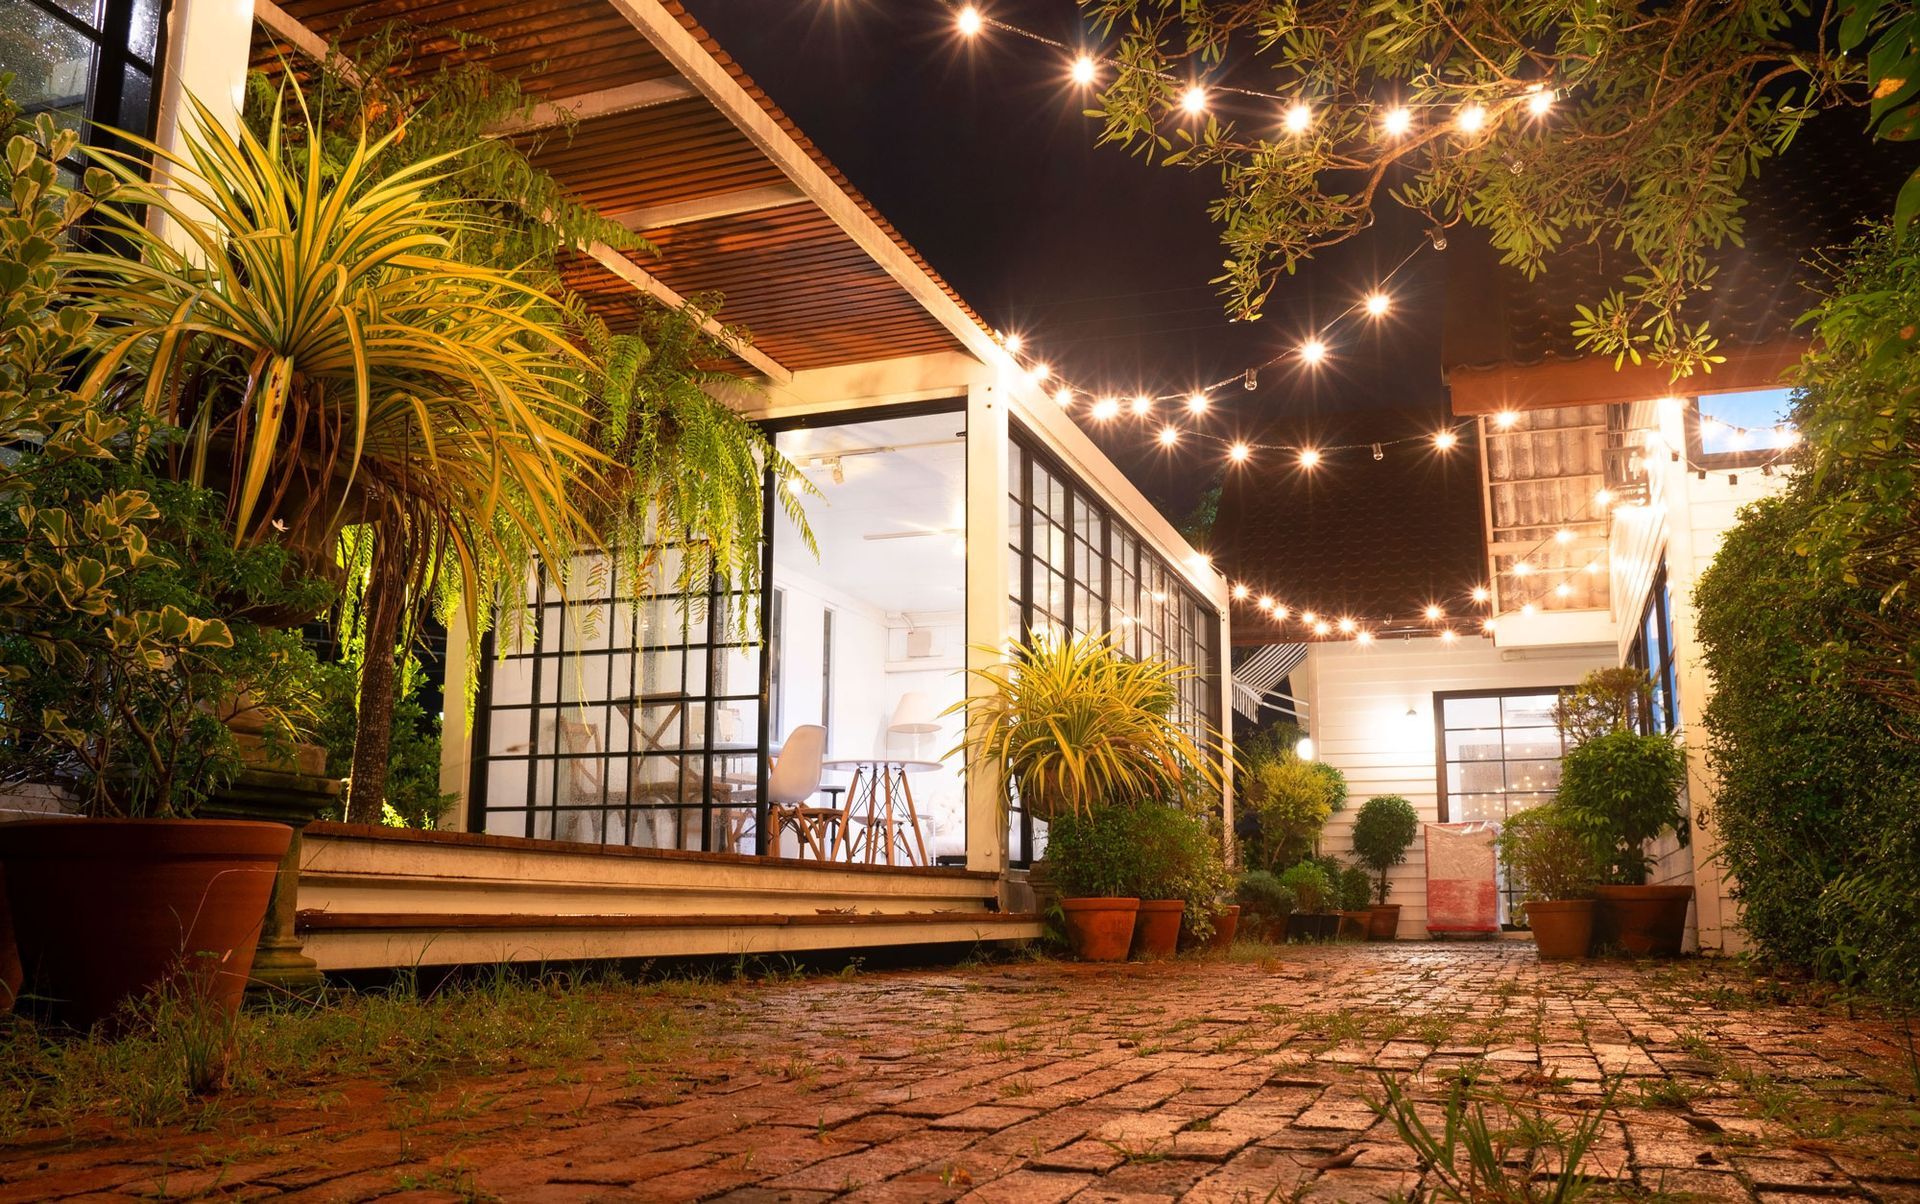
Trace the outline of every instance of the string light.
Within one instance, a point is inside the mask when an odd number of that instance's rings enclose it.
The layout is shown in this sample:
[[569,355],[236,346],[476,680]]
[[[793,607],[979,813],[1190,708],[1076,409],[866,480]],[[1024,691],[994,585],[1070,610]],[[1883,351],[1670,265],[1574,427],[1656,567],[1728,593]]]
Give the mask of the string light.
[[1016,333],[1005,335],[1002,340],[1003,345],[1008,352],[1017,354],[1022,350],[1024,343],[1023,337]]
[[1320,621],[1316,613],[1312,611],[1303,611],[1300,616],[1302,622],[1311,625],[1318,625]]
[[1236,442],[1229,447],[1229,459],[1235,463],[1243,463],[1247,461],[1252,453],[1250,448],[1245,442]]
[[1071,407],[1074,400],[1074,394],[1071,388],[1063,385],[1054,393],[1054,400],[1063,409]]
[[1554,588],[1556,595],[1563,598],[1571,596],[1572,592],[1571,586],[1567,582],[1562,582]]
[[1190,413],[1197,415],[1206,413],[1210,404],[1208,396],[1203,392],[1195,392],[1187,398],[1187,408]]
[[1356,627],[1355,621],[1349,617],[1343,617],[1338,622],[1337,626],[1342,633],[1352,633]]
[[1520,613],[1525,617],[1532,617],[1536,612],[1536,607],[1534,603],[1530,601],[1522,606]]
[[1406,134],[1410,130],[1412,123],[1412,113],[1403,106],[1396,106],[1388,111],[1383,120],[1383,128],[1388,135],[1396,137]]
[[1522,560],[1515,563],[1512,567],[1511,571],[1514,576],[1520,577],[1524,577],[1528,575],[1532,572],[1532,567],[1529,562]]
[[1454,643],[1457,639],[1457,634],[1450,628],[1441,631],[1440,637],[1443,643],[1450,644]]
[[1472,599],[1475,603],[1484,604],[1490,600],[1490,591],[1484,586],[1475,586],[1471,592]]
[[1270,596],[1263,595],[1258,599],[1258,604],[1261,609],[1271,611],[1276,601]]
[[1536,86],[1529,96],[1527,104],[1530,113],[1537,118],[1545,116],[1550,110],[1554,102],[1555,97],[1552,91]]
[[1312,119],[1312,110],[1303,102],[1294,102],[1286,111],[1284,118],[1284,125],[1287,131],[1294,134],[1304,133],[1310,126]]
[[1555,531],[1554,540],[1563,545],[1570,543],[1575,537],[1573,532],[1565,527]]
[[982,32],[984,24],[984,20],[978,9],[972,5],[966,5],[959,12],[957,16],[957,28],[962,35],[969,38],[976,36]]
[[1436,621],[1444,617],[1444,613],[1438,605],[1429,604],[1424,611],[1425,617],[1430,621]]
[[1319,338],[1306,340],[1299,349],[1300,358],[1309,365],[1317,365],[1325,359],[1327,354],[1327,347]]
[[1158,438],[1162,446],[1170,447],[1177,443],[1179,436],[1179,431],[1171,425],[1161,427]]
[[1388,311],[1390,304],[1389,297],[1383,292],[1375,291],[1367,296],[1365,300],[1365,309],[1369,315],[1377,317],[1385,315]]
[[1080,85],[1089,85],[1094,82],[1096,75],[1096,65],[1094,59],[1089,55],[1083,53],[1077,57],[1071,67],[1070,76],[1073,82]]
[[1205,88],[1199,85],[1193,85],[1186,89],[1180,99],[1180,106],[1186,113],[1196,115],[1202,113],[1207,107],[1208,96]]
[[1519,421],[1519,415],[1516,411],[1506,410],[1497,413],[1494,420],[1497,427],[1501,429],[1510,429]]
[[1435,434],[1433,438],[1433,442],[1436,449],[1443,452],[1450,450],[1458,444],[1458,435],[1449,429]]
[[1603,488],[1595,492],[1594,499],[1595,505],[1603,509],[1612,505],[1616,497],[1611,490]]
[[1116,398],[1106,397],[1097,401],[1092,408],[1092,415],[1098,420],[1104,421],[1111,420],[1119,414],[1119,402]]
[[1153,399],[1144,395],[1134,397],[1131,403],[1131,412],[1137,417],[1145,417],[1152,411]]
[[1370,645],[1373,639],[1372,632],[1365,630],[1359,630],[1354,637],[1355,643],[1362,646]]
[[1312,469],[1320,463],[1321,453],[1314,449],[1309,448],[1300,452],[1298,462],[1302,468]]
[[1456,117],[1457,128],[1463,133],[1472,134],[1479,132],[1483,126],[1487,115],[1484,107],[1477,103],[1470,103],[1460,109]]
[[1236,583],[1232,588],[1232,595],[1235,600],[1244,600],[1250,595],[1250,590],[1248,586],[1243,583]]
[[1325,636],[1329,634],[1331,630],[1330,626],[1326,621],[1322,620],[1312,624],[1312,629],[1316,635]]
[[1037,383],[1045,382],[1052,374],[1051,367],[1045,363],[1038,363],[1029,372],[1030,378]]

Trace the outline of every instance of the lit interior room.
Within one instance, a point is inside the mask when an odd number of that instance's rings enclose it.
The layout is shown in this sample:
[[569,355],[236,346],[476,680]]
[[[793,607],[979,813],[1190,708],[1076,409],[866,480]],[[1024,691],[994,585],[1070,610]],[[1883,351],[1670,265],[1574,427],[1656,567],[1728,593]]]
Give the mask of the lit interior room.
[[819,554],[810,553],[794,524],[782,518],[775,529],[772,579],[770,729],[776,756],[769,786],[769,852],[784,856],[906,864],[964,863],[963,765],[949,753],[959,743],[960,717],[944,713],[963,696],[965,573],[964,414],[952,411],[782,431],[776,443],[819,493],[804,508]]

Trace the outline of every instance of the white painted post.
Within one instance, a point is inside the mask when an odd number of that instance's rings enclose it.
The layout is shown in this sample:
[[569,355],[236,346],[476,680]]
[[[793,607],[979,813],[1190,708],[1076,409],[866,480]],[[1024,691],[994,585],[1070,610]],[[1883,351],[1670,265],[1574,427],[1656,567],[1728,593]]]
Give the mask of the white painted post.
[[[970,671],[994,664],[1004,643],[1009,589],[1007,566],[1009,424],[1004,393],[996,384],[973,384],[968,387],[966,418],[966,590],[965,613],[966,665]],[[967,865],[970,870],[1002,873],[1008,865],[1008,819],[1000,777],[996,772],[967,769]],[[984,689],[970,673],[967,685],[968,698],[981,694]]]
[[469,655],[470,601],[464,598],[447,628],[446,667],[443,688],[443,708],[439,786],[441,793],[457,795],[454,803],[438,817],[436,826],[444,830],[464,831],[468,829],[472,755],[473,717],[467,705],[469,678],[478,668]]
[[[252,0],[175,0],[169,13],[155,142],[170,153],[183,154],[187,134],[197,132],[198,122],[186,98],[191,94],[207,107],[230,132],[238,129],[249,60],[254,13]],[[184,249],[187,243],[179,233],[166,228],[170,220],[158,214],[159,232]],[[164,181],[168,171],[156,163],[155,180]],[[192,211],[191,203],[182,199],[182,205]]]

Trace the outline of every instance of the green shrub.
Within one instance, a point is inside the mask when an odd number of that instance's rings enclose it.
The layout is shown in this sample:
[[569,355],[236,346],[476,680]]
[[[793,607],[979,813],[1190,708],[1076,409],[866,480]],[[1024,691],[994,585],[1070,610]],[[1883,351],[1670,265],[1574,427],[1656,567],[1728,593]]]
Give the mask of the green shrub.
[[1389,795],[1372,797],[1359,809],[1351,836],[1355,857],[1375,876],[1377,901],[1385,905],[1390,889],[1387,872],[1405,860],[1407,851],[1418,834],[1419,820],[1413,805],[1402,796]]
[[1555,796],[1570,822],[1583,829],[1605,861],[1608,882],[1635,885],[1645,883],[1653,864],[1646,845],[1663,834],[1672,833],[1685,845],[1689,833],[1679,799],[1685,780],[1685,757],[1673,739],[1663,734],[1648,735],[1620,729],[1589,739],[1566,752],[1562,758],[1561,781]]
[[1325,913],[1335,899],[1335,887],[1323,867],[1314,862],[1304,861],[1290,867],[1279,875],[1279,881],[1293,896],[1300,911],[1307,913]]
[[1704,714],[1709,757],[1720,783],[1709,806],[1697,811],[1696,822],[1713,831],[1741,909],[1740,923],[1763,953],[1840,979],[1863,979],[1882,991],[1913,1001],[1920,996],[1920,729],[1899,708],[1874,696],[1852,673],[1822,673],[1823,659],[1852,643],[1873,600],[1870,592],[1821,575],[1813,562],[1786,553],[1805,526],[1806,500],[1802,488],[1746,508],[1698,584],[1699,634],[1716,688]]
[[1112,804],[1081,815],[1058,814],[1050,826],[1047,858],[1066,897],[1137,897],[1145,899],[1181,899],[1188,904],[1189,928],[1198,937],[1211,933],[1211,910],[1228,886],[1218,835],[1208,818],[1172,805],[1146,801],[1137,805]]
[[1602,860],[1590,837],[1562,805],[1550,803],[1514,813],[1506,820],[1497,839],[1498,852],[1510,884],[1525,902],[1559,901],[1591,897],[1603,871]]
[[1291,864],[1310,854],[1328,818],[1345,796],[1344,779],[1317,762],[1306,761],[1289,754],[1249,765],[1244,778],[1244,800],[1255,827],[1244,848],[1250,863],[1270,870]]
[[1343,866],[1336,883],[1340,909],[1350,911],[1364,910],[1372,903],[1373,883],[1371,875],[1363,868],[1356,866]]
[[1293,894],[1273,873],[1263,870],[1254,870],[1241,875],[1236,890],[1236,898],[1245,911],[1252,915],[1274,920],[1283,919],[1295,910],[1297,902]]

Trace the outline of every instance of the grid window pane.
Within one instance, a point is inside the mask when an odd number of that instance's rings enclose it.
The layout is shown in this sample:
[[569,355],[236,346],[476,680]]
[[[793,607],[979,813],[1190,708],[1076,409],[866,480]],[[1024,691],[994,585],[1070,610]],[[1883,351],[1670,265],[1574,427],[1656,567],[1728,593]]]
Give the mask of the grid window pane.
[[[1439,716],[1438,755],[1441,766],[1441,820],[1504,822],[1515,813],[1548,801],[1560,778],[1562,743],[1550,717],[1560,691],[1532,689],[1499,693],[1436,697]],[[1501,874],[1502,920],[1514,914],[1518,899]]]

